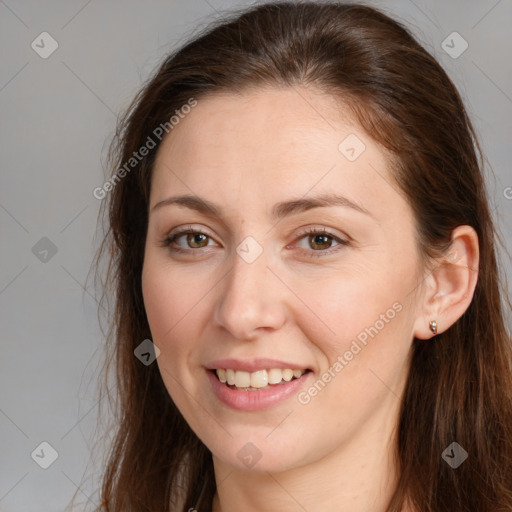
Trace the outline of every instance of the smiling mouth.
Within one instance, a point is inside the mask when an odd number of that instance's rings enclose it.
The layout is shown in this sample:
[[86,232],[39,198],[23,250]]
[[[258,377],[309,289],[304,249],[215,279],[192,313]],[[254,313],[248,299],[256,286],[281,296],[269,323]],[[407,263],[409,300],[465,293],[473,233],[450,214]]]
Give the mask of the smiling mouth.
[[260,370],[253,372],[241,371],[229,369],[222,369],[212,370],[220,382],[232,389],[239,391],[258,391],[285,384],[288,382],[301,378],[304,374],[310,372],[309,368],[304,370],[292,369],[282,369],[274,368]]

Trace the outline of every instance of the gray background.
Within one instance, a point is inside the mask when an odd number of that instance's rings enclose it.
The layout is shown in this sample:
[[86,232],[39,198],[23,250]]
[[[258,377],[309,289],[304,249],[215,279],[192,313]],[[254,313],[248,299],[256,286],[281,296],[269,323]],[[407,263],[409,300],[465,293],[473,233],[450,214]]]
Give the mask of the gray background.
[[[0,512],[62,511],[76,490],[83,504],[97,502],[98,463],[90,459],[98,408],[96,392],[103,339],[98,326],[94,291],[86,278],[97,242],[94,237],[100,202],[92,196],[93,188],[103,185],[106,143],[114,133],[116,118],[166,52],[180,45],[185,37],[227,9],[251,4],[225,0],[149,1],[52,1],[0,1],[0,42],[2,49],[0,84],[0,136],[1,158],[0,218],[2,234],[0,288],[1,342],[0,373]],[[490,167],[489,184],[494,212],[510,252],[512,236],[512,188],[511,155],[512,112],[511,37],[512,2],[506,0],[450,1],[399,0],[370,2],[403,20],[438,59],[458,86],[476,126]],[[440,44],[455,30],[470,44],[459,58],[449,57]],[[58,457],[48,469],[42,469],[30,455],[45,440],[58,452]],[[45,30],[58,42],[58,49],[44,60],[30,45]],[[39,240],[46,236],[57,248],[56,254],[41,252],[49,242]],[[506,274],[511,275],[510,259],[504,257]],[[44,448],[38,460],[48,459],[50,452]]]

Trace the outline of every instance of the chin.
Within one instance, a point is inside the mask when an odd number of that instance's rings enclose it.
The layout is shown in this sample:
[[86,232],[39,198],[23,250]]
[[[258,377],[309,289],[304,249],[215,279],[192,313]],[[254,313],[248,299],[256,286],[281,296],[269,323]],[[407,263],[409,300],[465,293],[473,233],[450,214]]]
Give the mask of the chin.
[[315,461],[314,450],[309,450],[310,456],[308,456],[303,438],[296,439],[286,435],[276,436],[272,439],[273,434],[269,436],[269,429],[265,429],[265,432],[259,435],[247,436],[234,436],[228,440],[228,446],[212,446],[214,458],[219,459],[225,464],[237,470],[248,471],[259,473],[276,473],[285,472]]

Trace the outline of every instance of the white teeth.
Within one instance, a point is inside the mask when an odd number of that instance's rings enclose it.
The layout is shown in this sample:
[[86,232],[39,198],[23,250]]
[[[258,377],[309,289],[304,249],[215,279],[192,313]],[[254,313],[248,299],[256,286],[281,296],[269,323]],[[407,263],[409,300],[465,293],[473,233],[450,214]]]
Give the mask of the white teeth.
[[230,385],[234,385],[235,383],[235,371],[228,369],[227,368],[226,373],[227,383]]
[[217,375],[219,379],[222,383],[226,383],[227,381],[226,375],[226,371],[224,369],[221,369],[217,370]]
[[251,375],[249,372],[241,371],[236,371],[235,374],[235,381],[234,385],[239,388],[245,388],[250,387],[251,383]]
[[250,386],[254,388],[262,388],[268,385],[268,375],[266,370],[260,370],[262,371],[258,371],[251,373],[250,378]]
[[216,372],[220,382],[243,389],[260,389],[273,385],[279,384],[283,381],[288,382],[295,378],[300,378],[305,372],[305,370],[279,369],[274,368],[267,370],[259,370],[251,373],[244,371],[237,371],[230,369],[217,369]]
[[285,380],[287,382],[291,381],[294,375],[293,372],[293,370],[289,369],[284,369],[283,371],[282,369],[283,380]]
[[281,382],[282,378],[282,373],[281,369],[270,369],[268,372],[268,380],[269,384],[278,384]]

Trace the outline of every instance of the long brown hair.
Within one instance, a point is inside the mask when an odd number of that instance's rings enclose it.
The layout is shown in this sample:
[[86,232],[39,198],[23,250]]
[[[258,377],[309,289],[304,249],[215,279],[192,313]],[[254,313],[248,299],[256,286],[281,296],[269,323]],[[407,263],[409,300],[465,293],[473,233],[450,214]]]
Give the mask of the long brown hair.
[[[216,91],[239,92],[258,86],[291,87],[309,85],[349,105],[368,134],[392,152],[395,181],[415,212],[418,246],[426,259],[446,251],[453,228],[470,224],[478,233],[480,255],[479,276],[473,300],[461,319],[432,341],[414,340],[409,375],[401,406],[396,460],[401,476],[387,512],[400,512],[406,504],[420,512],[512,511],[512,345],[505,324],[505,308],[511,305],[501,289],[495,247],[497,237],[490,212],[483,176],[484,160],[475,133],[456,88],[436,60],[414,38],[406,28],[379,11],[368,6],[330,2],[282,2],[264,4],[233,13],[207,27],[184,46],[167,57],[137,96],[122,119],[111,147],[112,173],[100,211],[109,226],[95,262],[107,261],[101,280],[105,294],[115,298],[108,336],[107,372],[114,367],[117,386],[115,393],[116,429],[102,483],[101,510],[112,512],[189,510],[210,511],[215,488],[211,453],[193,433],[173,403],[163,383],[156,364],[145,366],[134,355],[134,349],[151,335],[142,299],[141,281],[152,169],[160,140],[154,130],[161,125],[170,131],[169,118],[184,105]],[[470,454],[468,460],[453,470],[440,454],[455,440]],[[126,163],[151,137],[155,146],[146,156],[126,167]]]

